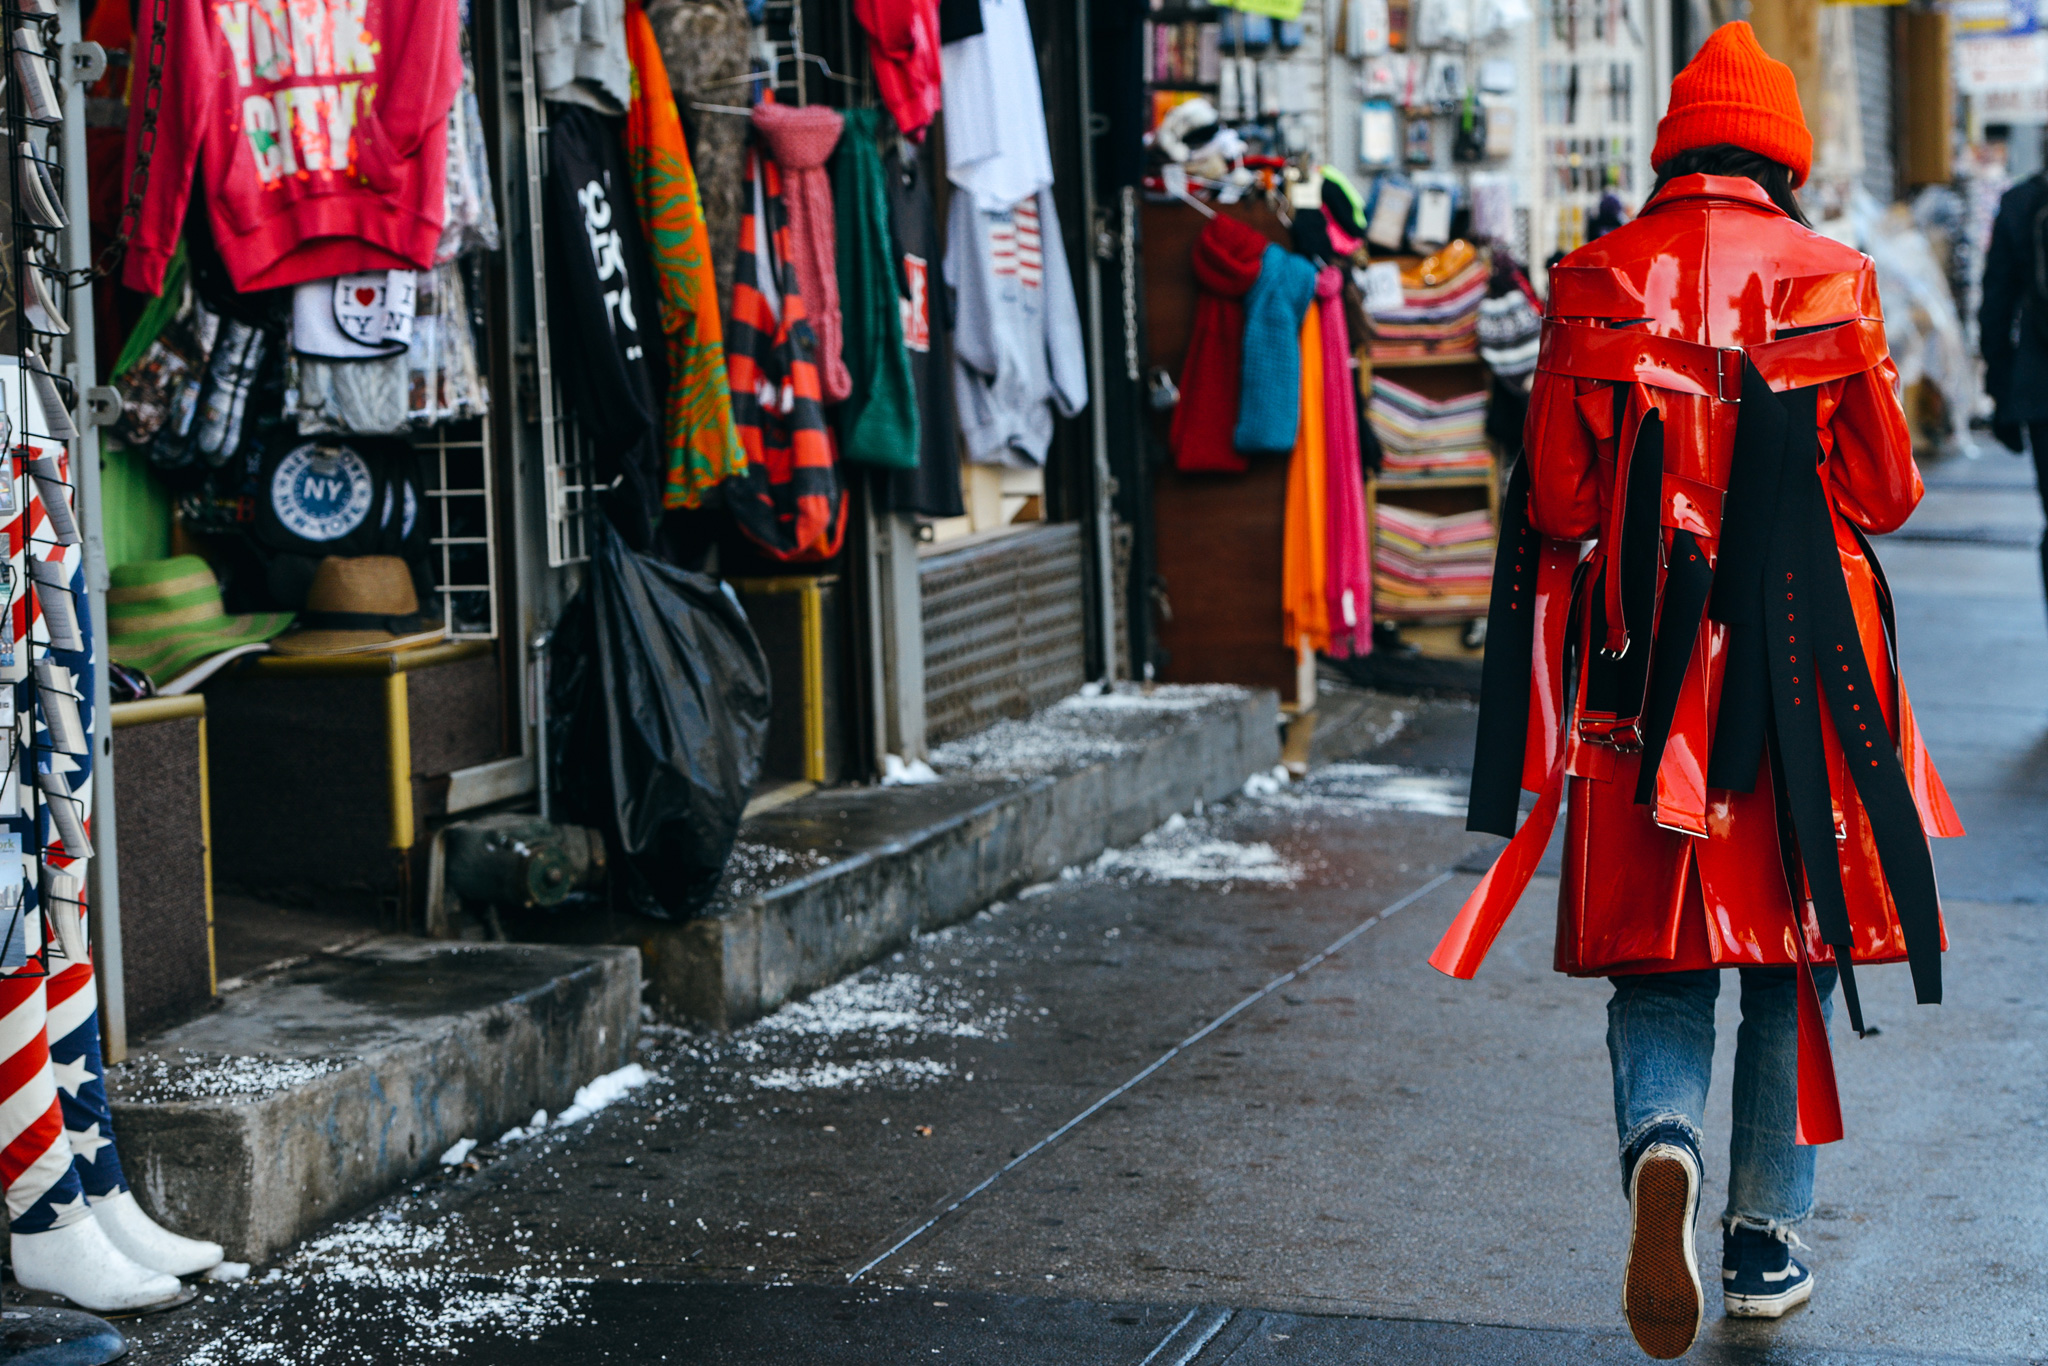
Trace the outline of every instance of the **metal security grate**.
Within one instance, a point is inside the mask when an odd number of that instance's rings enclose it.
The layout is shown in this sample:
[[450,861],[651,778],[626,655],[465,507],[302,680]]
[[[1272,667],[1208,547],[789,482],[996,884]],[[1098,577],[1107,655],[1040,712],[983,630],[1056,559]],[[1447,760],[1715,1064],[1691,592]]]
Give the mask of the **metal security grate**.
[[588,529],[597,494],[594,452],[569,415],[552,365],[547,289],[543,273],[546,251],[543,193],[545,114],[538,92],[533,49],[533,0],[516,0],[519,35],[519,78],[524,128],[527,226],[533,274],[534,352],[544,477],[544,507],[550,567],[558,568],[582,562],[589,558]]
[[545,383],[552,396],[548,415],[543,419],[546,511],[550,566],[557,568],[586,561],[589,557],[589,525],[604,487],[597,482],[594,447],[569,412],[554,376],[547,376]]
[[439,425],[425,432],[416,440],[426,498],[427,534],[433,555],[437,587],[451,639],[496,639],[499,627],[491,439],[488,424],[478,420]]
[[1083,544],[1079,524],[1061,522],[932,555],[920,562],[924,633],[928,738],[934,744],[972,733],[1000,719],[1026,716],[1077,690],[1085,680]]

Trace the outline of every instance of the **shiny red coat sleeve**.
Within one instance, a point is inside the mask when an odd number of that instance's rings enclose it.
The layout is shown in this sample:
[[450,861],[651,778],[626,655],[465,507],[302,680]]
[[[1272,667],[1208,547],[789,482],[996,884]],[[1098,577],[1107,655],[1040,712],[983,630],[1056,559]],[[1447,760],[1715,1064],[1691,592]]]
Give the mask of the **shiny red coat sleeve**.
[[1924,485],[1912,456],[1910,432],[1898,395],[1898,375],[1889,357],[1870,370],[1823,386],[1817,409],[1827,482],[1833,503],[1850,521],[1873,535],[1891,532],[1906,521],[1924,494]]
[[1593,538],[1600,529],[1603,504],[1603,468],[1598,456],[1598,436],[1586,424],[1577,401],[1580,392],[1606,386],[1540,370],[1535,377],[1524,432],[1525,457],[1530,461],[1531,521],[1539,532],[1558,539],[1575,541]]

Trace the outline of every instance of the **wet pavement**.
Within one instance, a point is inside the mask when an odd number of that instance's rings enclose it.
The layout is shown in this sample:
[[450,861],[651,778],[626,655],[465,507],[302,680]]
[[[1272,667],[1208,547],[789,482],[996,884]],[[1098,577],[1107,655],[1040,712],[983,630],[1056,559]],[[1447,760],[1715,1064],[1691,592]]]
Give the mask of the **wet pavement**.
[[[470,1158],[187,1309],[130,1325],[139,1361],[237,1362],[1101,1363],[1118,1366],[1395,1362],[1618,1362],[1640,1360],[1620,1323],[1618,1281],[1625,1234],[1604,1043],[1604,987],[1549,971],[1555,882],[1540,877],[1475,982],[1444,980],[1423,961],[1493,841],[1461,830],[1473,709],[1456,702],[1392,702],[1356,732],[1363,751],[1322,765],[1304,785],[1268,783],[1023,895],[731,1036],[649,1026],[640,1058],[655,1079],[587,1121],[485,1144]],[[1813,1303],[1773,1325],[1711,1318],[1692,1360],[1719,1364],[2040,1360],[2048,1357],[2048,1089],[2044,1089],[2041,819],[2048,804],[2048,639],[2034,550],[2039,505],[2011,488],[2024,466],[1993,457],[1935,475],[1928,526],[1995,531],[1970,539],[1897,538],[1880,547],[1899,598],[1906,678],[1972,839],[1937,848],[1952,937],[1947,1005],[1914,1007],[1903,967],[1866,972],[1873,1037],[1837,1039],[1849,1139],[1821,1153],[1818,1215],[1804,1230],[1818,1282]],[[1708,1255],[1728,1119],[1724,1079],[1709,1110]],[[1735,992],[1724,993],[1721,1079],[1728,1075]]]

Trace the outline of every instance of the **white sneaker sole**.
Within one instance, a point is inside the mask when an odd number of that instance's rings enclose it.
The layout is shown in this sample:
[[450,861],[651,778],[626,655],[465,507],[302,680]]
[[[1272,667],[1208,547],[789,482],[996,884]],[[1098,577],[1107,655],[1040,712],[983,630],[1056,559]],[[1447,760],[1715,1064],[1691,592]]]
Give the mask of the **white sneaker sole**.
[[1630,1179],[1631,1236],[1623,1288],[1623,1307],[1632,1335],[1642,1350],[1653,1359],[1674,1359],[1684,1355],[1696,1340],[1704,1318],[1704,1290],[1699,1276],[1694,1234],[1700,1183],[1698,1165],[1689,1152],[1675,1145],[1657,1144],[1648,1149],[1638,1161]]
[[1797,1286],[1775,1295],[1745,1296],[1724,1293],[1724,1312],[1728,1317],[1760,1318],[1778,1318],[1811,1298],[1814,1280],[1810,1271],[1807,1277]]

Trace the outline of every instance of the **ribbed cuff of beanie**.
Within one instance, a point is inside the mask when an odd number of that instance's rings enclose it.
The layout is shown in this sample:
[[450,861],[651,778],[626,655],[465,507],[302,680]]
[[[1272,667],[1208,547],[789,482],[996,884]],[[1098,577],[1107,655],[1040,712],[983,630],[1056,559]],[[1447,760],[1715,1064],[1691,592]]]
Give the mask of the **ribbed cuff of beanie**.
[[1667,114],[1661,123],[1651,160],[1656,167],[1685,152],[1718,145],[1732,145],[1760,154],[1789,168],[1795,188],[1804,183],[1811,168],[1814,138],[1805,126],[1771,110],[1754,105],[1718,101],[1692,104]]

